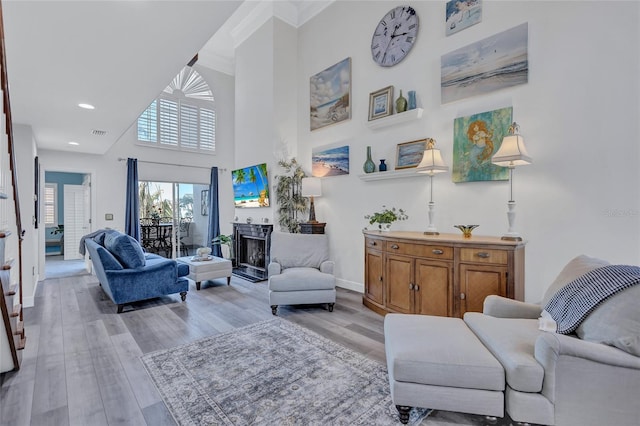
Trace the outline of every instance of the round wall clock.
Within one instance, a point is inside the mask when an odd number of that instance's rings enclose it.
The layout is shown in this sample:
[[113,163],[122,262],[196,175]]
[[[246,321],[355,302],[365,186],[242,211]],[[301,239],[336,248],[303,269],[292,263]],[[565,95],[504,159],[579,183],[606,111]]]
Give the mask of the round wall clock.
[[372,58],[378,65],[386,67],[394,66],[403,60],[412,48],[417,36],[419,25],[419,20],[416,12],[411,6],[399,6],[390,10],[379,22],[372,36],[371,46]]

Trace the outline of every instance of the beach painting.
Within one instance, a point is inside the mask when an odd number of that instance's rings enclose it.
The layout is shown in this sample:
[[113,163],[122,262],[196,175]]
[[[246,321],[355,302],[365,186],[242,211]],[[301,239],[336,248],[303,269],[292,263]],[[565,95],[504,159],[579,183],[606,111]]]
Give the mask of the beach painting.
[[451,35],[480,22],[482,18],[482,0],[451,0],[446,3],[446,36]]
[[351,91],[351,58],[347,58],[334,65],[314,75],[310,79],[310,130],[314,130],[352,118],[351,117],[350,99]]
[[426,149],[427,139],[419,140],[397,144],[396,153],[396,161],[395,170],[417,167],[422,160],[424,153]]
[[314,148],[312,151],[312,176],[317,177],[323,177],[343,175],[349,174],[349,145],[342,146],[333,148],[321,147]]
[[452,180],[455,183],[478,181],[508,180],[509,174],[508,168],[495,165],[491,161],[492,156],[498,151],[503,139],[508,133],[508,129],[512,122],[512,107],[494,110],[454,119],[454,132],[453,155]]
[[473,96],[487,93],[501,89],[527,83],[528,79],[528,24],[524,23],[518,26],[441,56],[441,103],[446,103]]

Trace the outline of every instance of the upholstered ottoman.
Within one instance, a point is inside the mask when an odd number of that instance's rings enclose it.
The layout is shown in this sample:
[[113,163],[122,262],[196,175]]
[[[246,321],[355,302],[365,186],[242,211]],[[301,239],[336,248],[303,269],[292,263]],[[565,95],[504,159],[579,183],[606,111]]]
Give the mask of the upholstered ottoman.
[[186,264],[189,266],[189,273],[187,277],[195,281],[197,290],[200,290],[202,280],[203,281],[226,277],[228,286],[230,284],[232,272],[232,261],[223,258],[212,256],[207,260],[194,260],[194,258],[190,256],[177,258],[176,260]]
[[385,347],[392,399],[398,410],[402,423],[408,423],[410,407],[419,407],[500,417],[504,417],[504,400],[505,376],[504,369],[467,326],[462,319],[421,315],[387,314],[384,323]]

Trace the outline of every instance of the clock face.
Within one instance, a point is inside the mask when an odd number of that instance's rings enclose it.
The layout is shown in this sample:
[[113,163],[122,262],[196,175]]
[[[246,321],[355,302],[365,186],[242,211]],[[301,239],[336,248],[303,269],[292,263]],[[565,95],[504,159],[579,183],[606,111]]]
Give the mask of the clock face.
[[376,28],[372,37],[371,46],[372,57],[375,62],[381,66],[388,67],[395,65],[402,61],[412,48],[417,36],[419,25],[419,20],[414,8],[407,6],[399,6],[389,11],[380,21]]

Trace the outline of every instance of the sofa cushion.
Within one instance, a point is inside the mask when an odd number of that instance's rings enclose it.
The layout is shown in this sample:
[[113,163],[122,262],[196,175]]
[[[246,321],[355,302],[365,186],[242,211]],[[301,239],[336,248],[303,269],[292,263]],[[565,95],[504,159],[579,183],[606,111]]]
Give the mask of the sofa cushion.
[[119,233],[110,233],[105,236],[104,243],[105,247],[112,253],[125,268],[138,268],[144,266],[146,262],[144,253],[139,243],[133,238],[128,235]]
[[274,291],[295,291],[318,290],[331,290],[335,288],[335,277],[330,274],[321,273],[318,269],[312,268],[290,268],[284,270],[278,275],[274,275],[269,278],[269,290]]
[[546,306],[556,292],[567,284],[571,282],[590,271],[599,267],[609,265],[609,262],[584,255],[580,255],[568,262],[553,282],[545,292],[541,305]]
[[534,358],[535,339],[543,332],[538,329],[538,321],[534,319],[523,319],[497,318],[479,313],[467,312],[464,316],[464,321],[502,365],[505,370],[508,385],[515,390],[526,392],[541,392],[545,369]]
[[640,356],[640,300],[640,285],[635,285],[616,294],[605,301],[590,314],[585,319],[576,330],[576,334],[582,339],[593,342],[611,345],[636,356]]

